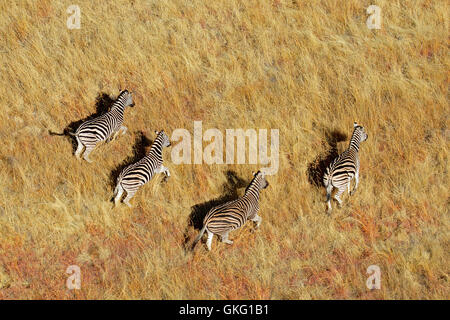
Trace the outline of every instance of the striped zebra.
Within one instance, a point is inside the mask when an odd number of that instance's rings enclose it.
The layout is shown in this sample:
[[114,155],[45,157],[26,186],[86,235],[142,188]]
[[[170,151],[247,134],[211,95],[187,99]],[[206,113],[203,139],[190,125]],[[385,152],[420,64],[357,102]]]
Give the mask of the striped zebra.
[[137,162],[126,167],[120,174],[117,180],[117,184],[114,191],[115,203],[116,207],[121,199],[123,192],[126,191],[127,195],[123,202],[131,207],[129,201],[134,195],[140,187],[147,183],[151,179],[155,173],[159,173],[163,172],[167,177],[170,177],[169,169],[163,166],[163,160],[162,155],[163,147],[169,147],[171,144],[168,136],[164,131],[155,131],[157,136],[151,147],[149,153],[143,158]]
[[86,121],[79,126],[75,133],[69,133],[76,138],[78,145],[75,154],[75,156],[79,159],[84,148],[83,158],[89,162],[93,162],[89,159],[89,155],[99,142],[105,141],[109,142],[115,138],[119,132],[126,133],[127,129],[123,124],[125,107],[134,105],[132,97],[132,92],[126,90],[121,91],[117,99],[113,104],[110,111],[96,118]]
[[[342,205],[342,201],[339,196],[347,189],[350,195],[353,195],[358,186],[359,180],[359,169],[360,165],[358,153],[359,151],[359,146],[361,142],[367,140],[368,136],[363,127],[354,122],[354,129],[349,146],[345,151],[333,160],[329,166],[328,166],[323,178],[323,182],[326,188],[327,194],[328,213],[331,213],[332,209],[331,204],[331,195],[333,187],[338,189],[338,190],[334,197],[338,202],[340,207]],[[353,189],[350,193],[350,183],[353,178],[355,178],[355,184]]]
[[266,181],[264,173],[258,171],[247,188],[244,195],[237,199],[215,207],[210,210],[205,217],[203,223],[203,227],[194,241],[192,245],[192,250],[201,238],[206,230],[207,234],[207,244],[208,250],[211,250],[212,239],[214,234],[221,236],[222,242],[229,244],[234,243],[228,237],[230,231],[240,228],[248,219],[257,223],[256,227],[258,228],[262,220],[258,214],[259,206],[259,201],[260,191],[268,187],[269,183]]

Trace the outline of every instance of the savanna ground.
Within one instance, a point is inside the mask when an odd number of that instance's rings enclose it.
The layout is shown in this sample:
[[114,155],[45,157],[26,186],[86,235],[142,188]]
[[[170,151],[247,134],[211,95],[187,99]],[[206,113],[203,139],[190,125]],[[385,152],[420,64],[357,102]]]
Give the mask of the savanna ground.
[[[118,1],[110,2],[26,0],[0,3],[1,124],[0,129],[0,299],[352,299],[449,299],[449,248],[448,145],[450,137],[448,103],[449,70],[447,1],[300,1]],[[270,184],[261,194],[262,227],[256,231],[251,223],[231,234],[232,246],[214,240],[211,253],[200,242],[192,253],[184,249],[197,234],[195,215],[214,203],[241,195],[258,165],[176,165],[171,162],[170,148],[163,153],[172,175],[166,182],[160,174],[135,195],[132,210],[124,205],[113,209],[112,198],[114,174],[125,163],[145,153],[156,130],[193,129],[193,120],[203,120],[203,128],[256,128],[280,129],[280,167],[278,173],[267,178]],[[70,137],[54,135],[107,108],[120,87],[134,90],[136,106],[125,111],[125,124],[130,132],[92,152],[93,164],[75,159]],[[344,194],[344,207],[326,215],[325,190],[319,184],[320,173],[333,155],[347,147],[355,119],[366,128],[370,138],[361,145],[361,183],[353,197]],[[67,290],[65,270],[70,264],[81,267],[82,290]],[[368,30],[366,8],[373,3],[382,8],[382,30]],[[366,289],[367,267],[374,264],[381,268],[381,290]],[[81,30],[66,28],[67,7],[77,3],[81,9]]]

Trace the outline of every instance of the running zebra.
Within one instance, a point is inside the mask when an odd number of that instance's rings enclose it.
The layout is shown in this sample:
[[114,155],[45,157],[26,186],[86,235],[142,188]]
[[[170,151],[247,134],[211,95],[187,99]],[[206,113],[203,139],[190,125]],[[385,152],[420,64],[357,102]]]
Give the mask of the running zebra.
[[[359,169],[360,165],[358,153],[360,142],[367,140],[368,136],[363,127],[354,122],[354,129],[349,146],[344,152],[334,159],[328,167],[324,175],[323,180],[327,193],[327,197],[328,213],[331,213],[332,209],[331,204],[331,194],[334,186],[338,190],[334,197],[338,202],[340,207],[342,205],[342,201],[339,196],[347,189],[350,195],[353,195],[358,186],[359,180]],[[350,193],[350,183],[353,178],[355,178],[355,184],[353,189]]]
[[75,133],[69,133],[74,136],[75,136],[78,144],[75,156],[79,159],[84,147],[85,149],[83,157],[87,162],[93,162],[89,159],[89,155],[99,142],[105,141],[109,142],[115,139],[115,138],[119,132],[126,133],[127,129],[123,124],[125,107],[129,106],[133,107],[134,105],[132,97],[132,92],[125,90],[120,92],[119,96],[112,106],[110,111],[96,118],[86,121],[79,126]]
[[194,241],[192,245],[192,250],[201,238],[206,230],[208,235],[207,242],[208,250],[211,250],[212,239],[214,234],[221,236],[222,242],[229,244],[234,243],[228,237],[230,231],[240,228],[248,219],[257,223],[256,227],[258,228],[262,220],[258,214],[260,190],[264,189],[270,185],[265,178],[265,174],[260,171],[258,171],[247,188],[244,195],[240,198],[212,208],[205,217],[203,223],[203,227]]
[[114,192],[115,204],[117,206],[121,199],[123,192],[126,191],[127,195],[123,202],[131,207],[129,201],[134,195],[140,187],[147,183],[152,178],[154,174],[163,172],[168,177],[170,177],[169,169],[163,166],[163,160],[162,155],[163,147],[168,147],[171,145],[168,135],[163,131],[155,131],[157,138],[153,143],[149,152],[146,156],[137,162],[126,167],[120,174],[117,180],[117,185]]

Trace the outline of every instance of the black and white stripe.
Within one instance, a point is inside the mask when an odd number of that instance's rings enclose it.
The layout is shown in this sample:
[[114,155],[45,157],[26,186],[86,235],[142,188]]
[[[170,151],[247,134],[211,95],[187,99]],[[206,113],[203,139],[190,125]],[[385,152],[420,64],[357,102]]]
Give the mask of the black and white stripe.
[[[360,166],[358,153],[359,151],[359,146],[361,142],[367,140],[368,136],[363,127],[354,122],[354,130],[350,142],[349,147],[341,154],[331,162],[326,171],[323,178],[323,182],[326,188],[327,194],[327,199],[328,211],[330,214],[332,210],[331,203],[331,195],[333,187],[338,189],[338,190],[334,197],[338,202],[341,207],[342,201],[339,196],[347,189],[351,196],[357,189],[359,181],[359,168]],[[350,193],[350,183],[353,178],[355,178],[355,185],[352,191]]]
[[259,201],[260,191],[269,185],[265,178],[265,175],[260,171],[258,171],[247,188],[244,195],[237,199],[215,207],[211,209],[205,217],[203,223],[203,227],[192,245],[192,250],[201,238],[206,230],[208,235],[207,242],[208,250],[211,250],[212,239],[214,234],[221,236],[222,242],[229,244],[233,243],[228,237],[229,232],[239,228],[246,223],[247,220],[251,220],[257,223],[258,228],[262,219],[258,214],[259,208]]
[[169,169],[163,166],[163,162],[162,153],[163,147],[167,147],[171,145],[168,137],[164,131],[158,132],[156,130],[157,138],[153,143],[149,152],[146,156],[137,162],[128,166],[122,171],[117,180],[117,185],[114,192],[115,202],[116,206],[120,202],[123,192],[126,191],[127,195],[124,201],[131,208],[129,201],[134,195],[140,187],[147,183],[152,178],[154,174],[164,172],[168,178],[170,175]]
[[89,155],[99,142],[104,141],[110,141],[114,139],[119,132],[125,133],[128,129],[123,124],[125,107],[129,106],[133,106],[132,93],[124,89],[119,95],[117,99],[112,106],[110,111],[96,118],[86,121],[80,125],[74,135],[76,138],[78,145],[75,155],[79,159],[84,148],[85,150],[82,158],[89,162],[93,162],[89,159]]

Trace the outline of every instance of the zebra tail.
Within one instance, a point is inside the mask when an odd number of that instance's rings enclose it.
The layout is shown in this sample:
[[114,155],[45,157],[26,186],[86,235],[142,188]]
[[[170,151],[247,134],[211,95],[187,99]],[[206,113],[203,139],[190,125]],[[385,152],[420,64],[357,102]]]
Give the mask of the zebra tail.
[[68,134],[72,136],[77,136],[77,134],[68,130],[69,129],[65,129],[63,133],[66,134]]
[[206,229],[206,223],[201,230],[199,234],[194,241],[191,247],[191,249],[192,251],[199,240],[200,240],[204,233]]
[[114,191],[113,195],[114,199],[117,195],[119,190],[120,182],[118,181]]
[[69,135],[76,136],[76,134],[72,132],[71,133],[68,129],[64,129],[62,133],[54,132],[50,130],[49,131],[48,129],[49,135],[56,136],[65,136],[69,134]]

